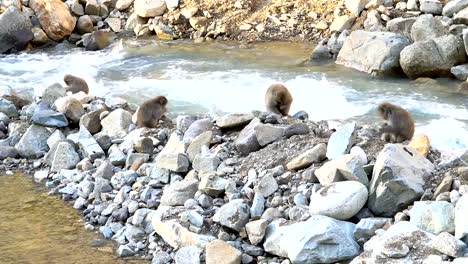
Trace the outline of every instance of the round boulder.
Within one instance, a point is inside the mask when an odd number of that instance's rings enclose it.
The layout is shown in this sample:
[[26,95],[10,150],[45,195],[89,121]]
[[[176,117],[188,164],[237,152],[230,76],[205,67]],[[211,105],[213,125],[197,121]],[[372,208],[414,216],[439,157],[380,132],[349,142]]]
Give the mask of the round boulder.
[[309,210],[312,215],[325,215],[340,220],[346,220],[352,217],[360,211],[367,201],[368,195],[368,190],[362,183],[355,181],[344,181],[333,183],[321,189],[310,198],[310,206]]

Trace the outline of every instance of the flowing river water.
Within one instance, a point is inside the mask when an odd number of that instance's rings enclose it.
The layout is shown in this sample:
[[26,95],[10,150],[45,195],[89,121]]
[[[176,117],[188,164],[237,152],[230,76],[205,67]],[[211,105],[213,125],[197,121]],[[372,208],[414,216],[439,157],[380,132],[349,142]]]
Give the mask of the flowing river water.
[[[423,133],[428,135],[433,146],[446,153],[460,153],[468,149],[468,97],[454,93],[457,83],[448,79],[420,82],[399,78],[377,78],[333,64],[313,66],[304,63],[312,49],[311,45],[294,43],[269,43],[242,45],[234,43],[205,43],[140,41],[124,41],[104,51],[88,52],[62,45],[48,50],[16,55],[0,56],[0,86],[7,85],[24,95],[32,96],[53,83],[62,83],[63,75],[68,73],[83,77],[89,83],[91,94],[99,96],[120,96],[132,103],[139,104],[146,99],[160,94],[168,97],[172,116],[183,113],[198,114],[202,113],[241,112],[264,109],[264,94],[269,85],[275,82],[284,82],[294,97],[291,113],[304,109],[312,120],[357,120],[363,123],[374,123],[379,121],[374,111],[378,103],[385,100],[398,104],[409,110],[416,121],[416,134]],[[0,177],[0,232],[7,230],[7,236],[0,234],[0,252],[9,252],[12,260],[21,260],[15,263],[38,263],[57,252],[67,257],[93,256],[97,251],[89,246],[90,234],[78,230],[73,223],[78,217],[69,207],[60,202],[31,191],[31,183],[14,177]],[[101,262],[97,256],[95,263],[112,261],[113,255],[108,253]],[[49,217],[65,216],[49,223]],[[8,263],[8,259],[1,261],[5,254],[0,254],[0,263]],[[47,225],[57,229],[48,233]],[[68,247],[72,250],[66,252],[57,250]],[[13,201],[17,207],[11,208]]]

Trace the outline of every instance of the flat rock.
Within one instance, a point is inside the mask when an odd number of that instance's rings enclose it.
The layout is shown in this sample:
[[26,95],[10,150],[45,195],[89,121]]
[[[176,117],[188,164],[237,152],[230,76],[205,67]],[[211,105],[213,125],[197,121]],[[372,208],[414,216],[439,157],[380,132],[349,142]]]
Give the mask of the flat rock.
[[0,112],[1,112],[5,114],[9,117],[11,118],[14,117],[18,117],[19,114],[14,104],[6,99],[0,98]]
[[226,242],[221,240],[214,240],[209,243],[206,247],[206,264],[240,264],[241,262],[242,252],[232,246]]
[[324,187],[310,197],[310,213],[313,215],[325,215],[340,220],[346,220],[354,216],[360,211],[367,201],[368,193],[366,186],[356,181],[345,181],[341,182],[336,182]]
[[328,159],[332,160],[339,157],[344,154],[348,153],[355,141],[356,137],[356,122],[352,122],[343,125],[338,128],[331,136],[328,143],[327,148],[327,153],[326,155]]
[[216,124],[221,128],[233,128],[247,125],[250,121],[254,119],[254,115],[250,113],[231,113],[233,114],[228,114],[220,117],[216,119]]
[[284,134],[285,129],[282,127],[275,126],[268,124],[259,124],[254,128],[255,134],[255,135],[260,146],[265,146],[280,139]]
[[52,110],[43,110],[34,113],[31,120],[34,124],[49,127],[67,127],[68,125],[68,121],[66,117],[63,113],[56,112]]
[[334,160],[327,162],[315,171],[315,175],[319,181],[322,186],[326,186],[334,182],[345,181],[347,180],[352,181],[358,181],[367,187],[369,185],[369,181],[366,173],[363,168],[363,165],[360,159],[354,155],[348,154],[340,157]]
[[193,162],[196,156],[201,153],[202,147],[204,146],[209,147],[212,138],[213,132],[211,131],[206,131],[194,138],[188,147],[186,152],[187,152],[190,161]]
[[325,159],[326,155],[326,152],[327,148],[325,143],[320,143],[313,147],[312,149],[308,150],[294,159],[287,163],[286,168],[289,170],[297,170],[308,167],[309,166],[314,163],[319,162]]

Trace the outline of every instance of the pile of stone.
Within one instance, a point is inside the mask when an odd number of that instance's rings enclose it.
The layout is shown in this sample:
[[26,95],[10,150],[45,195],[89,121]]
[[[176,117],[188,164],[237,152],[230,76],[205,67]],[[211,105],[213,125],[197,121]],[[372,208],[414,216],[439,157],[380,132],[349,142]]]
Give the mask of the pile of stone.
[[453,76],[462,81],[466,81],[468,74],[467,58],[468,44],[468,22],[466,18],[468,13],[468,2],[461,0],[448,1],[430,0],[418,1],[414,0],[404,1],[377,1],[345,0],[342,7],[337,9],[335,19],[331,26],[331,38],[322,40],[310,58],[315,61],[332,58],[336,58],[336,63],[371,74],[384,75],[402,72],[410,78],[429,77],[442,77]]
[[[373,128],[358,127],[355,122],[339,124],[334,130],[300,118],[283,118],[274,114],[259,112],[231,114],[216,117],[178,116],[174,123],[162,123],[158,129],[136,128],[132,122],[133,107],[121,98],[97,98],[81,93],[68,96],[62,86],[55,84],[44,90],[34,103],[23,101],[12,91],[0,96],[0,156],[5,164],[22,158],[35,163],[33,180],[50,188],[50,193],[72,203],[74,208],[81,211],[88,229],[97,231],[118,244],[117,254],[122,257],[139,256],[158,263],[331,263],[348,260],[352,263],[373,263],[398,261],[402,263],[465,263],[468,259],[467,245],[468,241],[468,167],[455,167],[441,171],[436,160],[431,162],[429,142],[425,136],[417,137],[408,145],[383,143],[374,139]],[[281,153],[272,150],[281,148],[294,150],[283,162]],[[377,156],[367,156],[369,145],[380,150]],[[270,159],[264,164],[251,163],[259,158]],[[442,175],[441,180],[432,185],[434,178]],[[249,168],[245,174],[241,168],[247,164]]]

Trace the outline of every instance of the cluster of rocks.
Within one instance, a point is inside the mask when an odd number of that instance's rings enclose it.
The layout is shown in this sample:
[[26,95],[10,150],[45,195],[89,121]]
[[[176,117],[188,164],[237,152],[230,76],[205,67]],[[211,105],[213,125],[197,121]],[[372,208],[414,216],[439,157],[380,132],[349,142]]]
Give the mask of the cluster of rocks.
[[318,61],[325,59],[336,58],[336,63],[362,71],[370,74],[383,75],[393,74],[402,72],[407,76],[414,79],[422,77],[455,77],[462,81],[466,81],[468,76],[467,54],[468,50],[468,22],[466,18],[468,13],[468,2],[461,0],[448,1],[430,0],[389,1],[379,0],[375,1],[353,0],[345,0],[342,6],[337,8],[335,13],[336,17],[330,27],[332,32],[330,38],[322,40],[311,55],[311,60]]
[[[86,228],[97,231],[118,244],[117,254],[122,257],[139,256],[158,263],[331,263],[350,259],[352,263],[461,263],[467,262],[468,224],[466,214],[468,207],[468,167],[439,168],[439,161],[431,156],[429,143],[426,136],[417,137],[408,145],[383,143],[378,140],[375,129],[357,126],[354,122],[334,126],[307,121],[304,111],[293,118],[283,118],[274,114],[261,112],[230,114],[214,117],[180,115],[174,122],[164,121],[159,129],[135,128],[132,119],[133,107],[121,98],[98,98],[82,93],[67,95],[62,85],[56,84],[44,90],[33,104],[21,99],[11,90],[2,92],[0,103],[0,153],[3,170],[16,163],[34,170],[33,180],[50,188],[50,193],[72,203],[74,208],[81,211],[87,223]],[[376,156],[368,155],[372,149],[378,149]],[[266,162],[254,163],[261,158]]]

